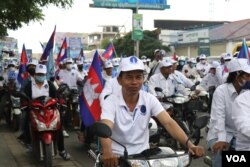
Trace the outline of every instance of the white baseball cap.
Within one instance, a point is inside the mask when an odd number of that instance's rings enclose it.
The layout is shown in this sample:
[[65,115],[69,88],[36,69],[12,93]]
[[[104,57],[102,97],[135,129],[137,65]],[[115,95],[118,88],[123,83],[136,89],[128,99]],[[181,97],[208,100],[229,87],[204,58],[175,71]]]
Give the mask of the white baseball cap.
[[232,55],[230,53],[226,53],[225,55],[224,53],[223,59],[226,60],[231,60],[232,59]]
[[221,64],[217,61],[211,61],[213,62],[209,65],[211,65],[210,68],[216,68]]
[[155,49],[154,51],[154,55],[156,52],[160,52],[160,49]]
[[31,65],[35,65],[35,67],[38,63],[38,60],[34,59],[33,59],[29,62],[28,62],[27,66]]
[[164,67],[168,67],[173,65],[170,59],[170,61],[168,60],[163,60],[165,61],[161,61],[159,65],[160,68]]
[[204,54],[202,54],[198,57],[201,59],[206,59],[206,55]]
[[108,60],[104,62],[104,68],[113,68],[113,65],[111,61],[109,60]]
[[72,58],[67,58],[66,61],[66,63],[73,63],[73,62]]
[[122,58],[121,60],[120,67],[120,71],[127,71],[142,70],[143,72],[144,68],[144,65],[142,61],[143,60],[141,60],[135,56],[129,56],[131,57]]
[[248,59],[239,59],[235,58],[233,59],[229,62],[228,67],[229,72],[243,71],[247,73],[250,73],[250,66],[248,62]]
[[39,64],[36,66],[35,73],[41,73],[46,74],[47,73],[47,69],[45,65],[41,64]]

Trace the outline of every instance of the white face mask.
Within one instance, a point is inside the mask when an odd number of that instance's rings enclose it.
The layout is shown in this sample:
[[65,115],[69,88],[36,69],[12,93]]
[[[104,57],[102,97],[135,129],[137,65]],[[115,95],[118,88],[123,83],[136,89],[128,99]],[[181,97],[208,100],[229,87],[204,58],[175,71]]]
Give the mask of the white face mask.
[[10,66],[9,71],[14,71],[15,69],[15,67],[11,67]]
[[71,70],[71,66],[72,68],[71,64],[66,64],[66,68],[67,70]]
[[206,63],[206,60],[201,60],[201,63],[204,64]]

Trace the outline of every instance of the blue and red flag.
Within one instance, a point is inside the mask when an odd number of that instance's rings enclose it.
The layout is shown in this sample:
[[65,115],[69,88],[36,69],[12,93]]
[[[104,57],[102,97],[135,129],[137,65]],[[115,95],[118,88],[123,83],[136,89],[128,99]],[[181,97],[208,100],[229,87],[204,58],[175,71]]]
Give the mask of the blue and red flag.
[[63,42],[58,55],[56,61],[56,65],[58,66],[60,62],[64,60],[66,57],[67,59],[67,43],[66,36]]
[[94,55],[94,57],[87,76],[86,81],[84,85],[83,90],[80,96],[80,113],[82,117],[83,122],[86,127],[90,126],[95,122],[100,120],[101,109],[100,105],[99,96],[103,88],[103,83],[100,64],[98,56],[99,55],[97,51],[96,51]]
[[27,54],[26,51],[24,43],[23,46],[20,58],[20,63],[19,70],[18,74],[17,79],[20,84],[22,84],[22,81],[28,77],[28,72],[26,70],[26,66],[28,62]]
[[56,25],[53,32],[54,33],[52,33],[46,46],[40,59],[40,61],[46,60],[44,61],[46,61],[49,55],[50,57],[51,53],[53,55],[54,37],[55,39]]
[[103,51],[102,58],[103,56],[106,60],[111,59],[114,57],[115,53],[115,49],[112,43],[110,43],[106,49],[104,53]]
[[242,46],[238,54],[237,58],[241,58],[248,59],[249,62],[250,60],[250,55],[248,47],[246,43],[246,41],[247,40],[243,39],[242,44]]

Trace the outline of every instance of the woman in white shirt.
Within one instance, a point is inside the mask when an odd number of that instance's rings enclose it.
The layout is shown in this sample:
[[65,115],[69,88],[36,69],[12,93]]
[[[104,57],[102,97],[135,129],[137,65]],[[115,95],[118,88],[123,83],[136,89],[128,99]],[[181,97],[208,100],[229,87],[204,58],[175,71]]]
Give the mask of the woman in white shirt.
[[232,116],[233,111],[232,108],[232,104],[241,91],[246,81],[250,79],[250,67],[246,59],[233,59],[229,64],[229,75],[226,83],[219,86],[215,90],[212,103],[211,114],[208,136],[207,135],[208,145],[214,154],[213,161],[213,166],[218,167],[222,165],[221,158],[221,151],[226,150],[234,149],[234,144],[236,136],[237,129],[233,123]]

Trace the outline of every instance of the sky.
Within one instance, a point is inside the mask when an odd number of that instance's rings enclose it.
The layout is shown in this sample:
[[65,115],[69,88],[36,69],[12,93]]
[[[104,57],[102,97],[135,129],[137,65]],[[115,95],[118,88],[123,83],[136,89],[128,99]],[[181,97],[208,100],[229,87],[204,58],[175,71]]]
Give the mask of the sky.
[[[21,53],[22,45],[25,44],[26,49],[32,49],[34,53],[42,53],[40,42],[47,42],[55,26],[57,27],[56,32],[79,32],[84,33],[99,32],[102,30],[97,26],[104,25],[115,25],[126,26],[122,31],[130,32],[132,28],[132,10],[128,9],[117,9],[95,8],[89,7],[89,4],[94,2],[91,0],[74,0],[74,3],[71,8],[65,9],[61,9],[52,5],[42,9],[45,16],[44,21],[38,22],[30,22],[27,26],[26,24],[21,28],[15,31],[8,31],[9,36],[18,39],[18,45],[19,51]],[[168,0],[167,2],[170,8],[162,11],[148,10],[139,10],[138,13],[143,14],[143,30],[151,30],[155,29],[153,24],[155,19],[176,20],[195,20],[218,21],[235,21],[250,18],[250,16],[247,11],[249,11],[250,1],[248,0]]]

